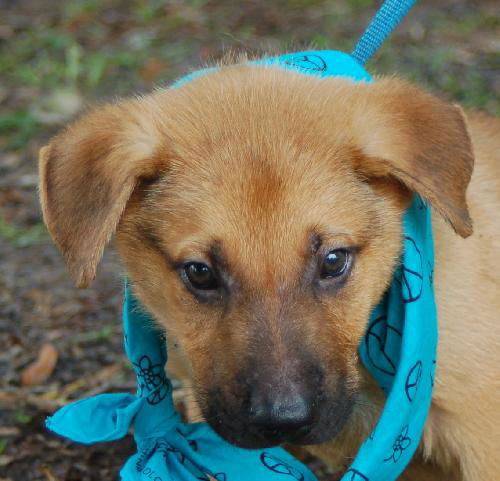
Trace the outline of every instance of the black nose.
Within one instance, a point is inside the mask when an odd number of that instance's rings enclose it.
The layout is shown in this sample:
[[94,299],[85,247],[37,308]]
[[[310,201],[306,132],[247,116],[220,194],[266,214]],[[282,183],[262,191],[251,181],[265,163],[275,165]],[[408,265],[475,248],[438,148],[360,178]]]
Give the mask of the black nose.
[[254,387],[250,396],[249,418],[250,424],[268,439],[272,439],[278,442],[293,436],[306,434],[310,430],[313,420],[312,402],[304,389],[292,383],[284,387],[268,386]]

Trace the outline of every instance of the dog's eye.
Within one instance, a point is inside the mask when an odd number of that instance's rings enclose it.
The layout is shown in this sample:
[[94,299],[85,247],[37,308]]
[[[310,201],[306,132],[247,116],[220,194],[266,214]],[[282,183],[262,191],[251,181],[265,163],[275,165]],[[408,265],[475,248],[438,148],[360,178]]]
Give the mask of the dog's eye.
[[184,270],[187,278],[191,284],[195,289],[204,290],[213,290],[218,288],[218,284],[217,279],[213,271],[210,267],[203,263],[192,262],[184,265]]
[[349,265],[350,259],[350,254],[349,250],[345,249],[336,249],[329,252],[325,257],[322,263],[320,276],[324,279],[327,278],[332,278],[341,276],[347,269]]

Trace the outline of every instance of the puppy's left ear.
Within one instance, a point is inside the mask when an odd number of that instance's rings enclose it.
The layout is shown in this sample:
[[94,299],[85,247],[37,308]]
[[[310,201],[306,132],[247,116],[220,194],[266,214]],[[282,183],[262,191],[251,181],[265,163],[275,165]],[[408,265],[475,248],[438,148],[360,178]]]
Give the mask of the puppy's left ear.
[[466,203],[466,190],[472,174],[474,160],[472,144],[467,129],[465,117],[460,107],[446,103],[406,82],[395,78],[391,78],[360,86],[360,95],[356,100],[354,131],[358,137],[356,141],[364,151],[357,167],[365,176],[377,178],[394,177],[411,191],[418,193],[432,205],[452,226],[459,235],[467,238],[472,232],[472,223]]

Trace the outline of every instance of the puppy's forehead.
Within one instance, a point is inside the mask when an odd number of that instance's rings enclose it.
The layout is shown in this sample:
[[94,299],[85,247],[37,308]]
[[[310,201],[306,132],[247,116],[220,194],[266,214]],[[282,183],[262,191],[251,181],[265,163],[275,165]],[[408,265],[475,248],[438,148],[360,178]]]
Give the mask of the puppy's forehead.
[[238,267],[245,270],[281,267],[291,269],[294,258],[308,256],[313,238],[319,235],[334,242],[337,235],[339,243],[357,243],[364,234],[369,220],[369,208],[359,201],[365,194],[363,186],[349,169],[340,163],[336,167],[323,159],[311,157],[308,152],[274,151],[271,159],[265,152],[259,155],[242,145],[238,152],[224,159],[217,155],[207,156],[205,168],[186,164],[184,169],[178,166],[175,173],[168,174],[155,197],[155,205],[152,213],[174,259],[204,257],[215,246],[233,268]]
[[173,258],[201,257],[215,244],[234,269],[259,271],[300,268],[291,259],[308,255],[312,238],[317,234],[333,239],[337,233],[341,242],[357,243],[365,233],[370,217],[369,188],[355,176],[351,158],[358,153],[344,134],[345,124],[339,126],[339,135],[325,132],[324,103],[311,100],[311,92],[293,76],[292,83],[282,88],[278,78],[282,73],[267,72],[253,79],[253,84],[239,87],[234,78],[230,81],[223,75],[218,86],[212,78],[175,95],[175,110],[183,113],[171,126],[167,149],[172,159],[168,171],[152,197],[154,222]]

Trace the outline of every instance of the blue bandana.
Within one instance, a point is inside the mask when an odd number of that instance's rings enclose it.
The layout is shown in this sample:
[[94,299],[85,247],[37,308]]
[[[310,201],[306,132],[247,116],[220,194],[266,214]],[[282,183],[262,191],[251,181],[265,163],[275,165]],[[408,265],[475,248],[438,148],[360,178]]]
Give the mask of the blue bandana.
[[[312,481],[317,479],[310,470],[282,448],[248,450],[235,447],[222,439],[205,423],[186,424],[182,422],[174,407],[171,384],[165,374],[164,367],[167,359],[164,336],[155,329],[151,317],[136,301],[127,288],[125,295],[124,314],[125,348],[138,380],[138,394],[103,394],[65,406],[47,420],[48,428],[75,441],[88,444],[121,439],[133,425],[138,452],[127,461],[121,471],[122,481],[186,481],[209,480],[208,474],[218,481]],[[430,406],[436,360],[437,332],[436,312],[433,288],[433,270],[434,260],[430,208],[416,195],[403,218],[404,236],[404,251],[390,287],[379,304],[373,311],[364,337],[359,348],[360,359],[386,394],[386,402],[375,429],[363,443],[341,481],[395,481],[409,463],[419,443]],[[314,51],[280,56],[254,62],[321,76],[345,76],[358,81],[371,82],[369,74],[349,55],[334,51]],[[176,83],[175,87],[211,71],[207,69],[189,75]]]

